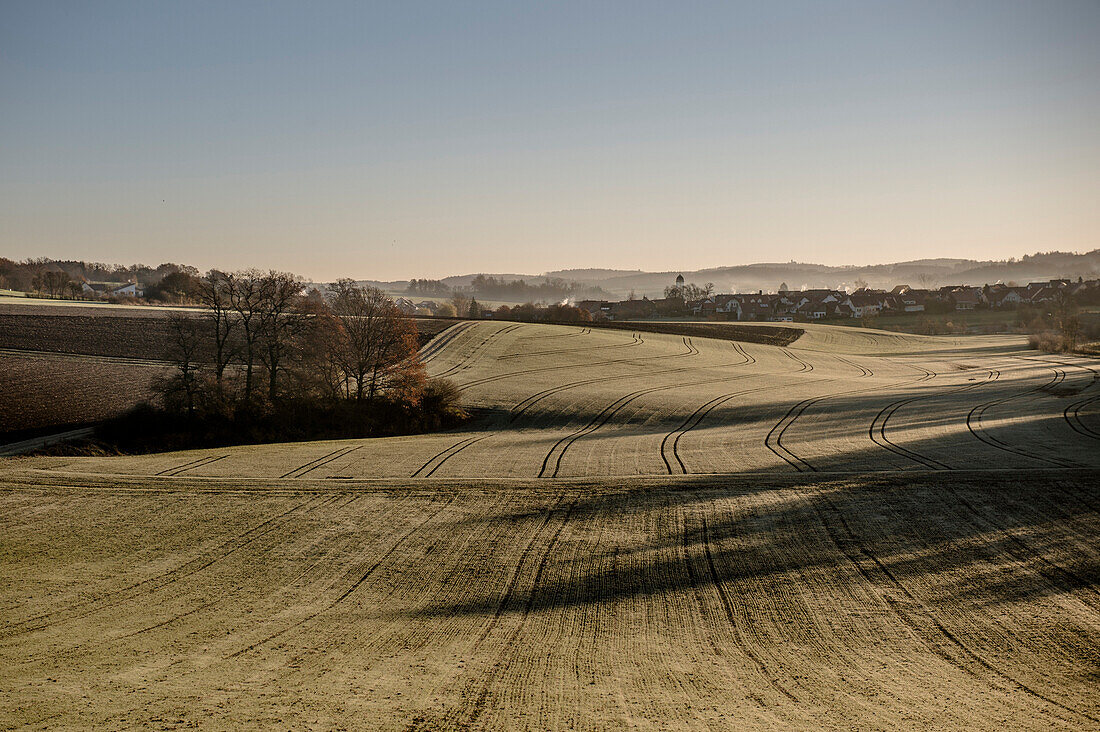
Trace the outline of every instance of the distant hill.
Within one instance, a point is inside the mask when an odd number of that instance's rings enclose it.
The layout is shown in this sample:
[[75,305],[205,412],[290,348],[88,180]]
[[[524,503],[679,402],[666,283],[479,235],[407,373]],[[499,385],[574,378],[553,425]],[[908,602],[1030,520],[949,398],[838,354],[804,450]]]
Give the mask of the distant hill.
[[1082,254],[1055,252],[1043,253],[1002,261],[985,261],[946,258],[926,259],[886,264],[859,266],[831,266],[809,263],[761,263],[681,271],[653,272],[634,272],[604,276],[584,277],[579,273],[598,270],[574,270],[579,274],[569,277],[624,296],[632,290],[638,296],[661,297],[665,287],[673,283],[679,273],[688,281],[701,285],[712,282],[718,292],[776,291],[783,282],[791,289],[816,288],[841,288],[865,284],[877,288],[890,288],[898,284],[908,284],[914,287],[936,287],[955,284],[982,284],[1000,281],[1021,283],[1054,278],[1094,278],[1100,275],[1100,249]]
[[[949,258],[931,258],[884,264],[857,266],[831,266],[801,262],[747,264],[691,270],[655,272],[598,268],[581,268],[552,271],[540,275],[497,273],[483,273],[499,280],[524,280],[533,285],[552,277],[601,289],[613,297],[625,298],[632,290],[637,297],[662,297],[665,286],[673,284],[677,275],[682,274],[686,281],[702,285],[712,281],[717,292],[776,291],[783,283],[793,290],[812,288],[840,288],[861,286],[888,289],[900,284],[928,288],[960,284],[977,285],[1001,281],[1019,283],[1057,278],[1100,278],[1100,248],[1083,254],[1060,252],[1039,253],[1016,259],[985,261]],[[467,287],[478,274],[466,274],[443,278],[442,282],[449,287]],[[407,284],[406,280],[384,282],[363,281],[391,292],[403,292]]]
[[568,280],[581,281],[590,281],[605,280],[613,277],[634,275],[639,274],[644,274],[644,270],[628,270],[610,269],[590,268],[588,269],[570,269],[547,272],[542,276],[552,278],[556,277]]

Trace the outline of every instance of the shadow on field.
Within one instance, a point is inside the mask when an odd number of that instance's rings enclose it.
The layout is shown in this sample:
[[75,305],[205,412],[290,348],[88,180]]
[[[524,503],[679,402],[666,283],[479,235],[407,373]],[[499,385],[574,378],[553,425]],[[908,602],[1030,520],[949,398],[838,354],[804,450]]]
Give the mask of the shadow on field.
[[[793,586],[807,590],[861,579],[866,591],[907,592],[911,585],[933,605],[980,605],[1012,603],[1071,593],[1095,610],[1100,608],[1100,561],[1095,547],[1100,536],[1100,471],[1052,471],[1048,475],[972,474],[855,477],[839,479],[806,476],[783,480],[770,476],[754,487],[745,475],[725,486],[721,478],[685,478],[653,490],[640,489],[602,495],[535,499],[537,507],[479,519],[497,526],[539,522],[538,535],[523,533],[521,540],[532,538],[540,556],[520,561],[521,591],[506,594],[469,592],[464,602],[433,605],[410,614],[440,616],[535,612],[678,592],[723,591],[751,608],[803,602]],[[783,585],[782,598],[771,596]]]

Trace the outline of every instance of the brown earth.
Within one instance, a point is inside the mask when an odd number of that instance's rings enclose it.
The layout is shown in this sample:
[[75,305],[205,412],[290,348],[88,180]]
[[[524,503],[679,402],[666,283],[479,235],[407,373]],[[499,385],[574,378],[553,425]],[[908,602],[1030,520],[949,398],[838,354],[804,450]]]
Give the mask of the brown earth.
[[168,372],[169,367],[118,359],[7,351],[0,353],[0,372],[4,375],[0,382],[0,444],[14,442],[37,435],[66,430],[91,424],[119,415],[153,396],[149,385],[156,374]]

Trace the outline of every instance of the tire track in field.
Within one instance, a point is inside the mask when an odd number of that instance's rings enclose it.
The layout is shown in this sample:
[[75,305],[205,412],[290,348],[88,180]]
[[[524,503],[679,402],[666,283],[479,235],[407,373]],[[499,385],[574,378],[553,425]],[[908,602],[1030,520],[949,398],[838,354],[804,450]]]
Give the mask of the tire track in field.
[[637,333],[633,333],[631,342],[597,346],[535,351],[517,353],[498,356],[496,360],[501,361],[527,357],[551,354],[556,355],[580,352],[587,353],[594,351],[605,350],[630,348],[642,345],[643,341]]
[[610,421],[613,416],[638,398],[655,392],[701,385],[751,378],[756,374],[747,374],[739,376],[710,378],[696,381],[682,382],[637,390],[620,397],[595,415],[586,425],[563,437],[556,442],[544,458],[538,477],[558,477],[563,459],[569,448],[579,440],[595,432]]
[[[638,378],[640,374],[621,374],[612,376],[594,377],[554,386],[526,397],[511,408],[510,423],[514,422],[535,404],[550,396],[575,387],[626,379]],[[699,349],[694,346],[690,338],[684,336],[682,340],[686,350],[681,353],[633,359],[625,359],[628,363],[666,359],[676,359],[700,355]],[[682,372],[695,369],[691,366],[657,370],[648,372],[645,376]],[[602,365],[621,362],[620,360],[605,362],[601,362],[591,365]],[[568,366],[564,368],[577,368],[574,366]],[[552,367],[556,369],[561,367]]]
[[[1088,426],[1082,419],[1080,414],[1081,410],[1100,400],[1100,396],[1094,396],[1085,398],[1067,405],[1063,412],[1063,418],[1071,429],[1076,433],[1086,438],[1100,440],[1100,432]],[[1089,372],[1092,376],[1090,383],[1081,389],[1082,392],[1094,387],[1100,379],[1100,370],[1079,363],[1061,360],[1055,361],[1050,361],[1036,357],[1029,357],[1030,359],[1040,363],[1055,363],[1061,366],[1076,368]]]
[[[518,560],[503,594],[494,611],[493,615],[479,634],[473,645],[471,653],[475,653],[479,650],[481,645],[492,631],[513,599],[517,587],[522,575],[523,568],[532,552],[537,541],[540,538],[564,499],[564,494],[561,494],[550,508],[548,508],[542,521],[531,534],[531,538],[525,546]],[[540,568],[545,563],[549,550],[549,546],[540,559]],[[552,543],[556,542],[557,538],[560,533],[560,529],[555,535]]]
[[523,327],[523,324],[514,324],[489,333],[482,341],[467,351],[457,363],[448,369],[433,376],[433,378],[443,378],[467,369],[476,358],[494,341],[499,337],[512,332]]
[[[675,474],[669,455],[674,459],[682,474],[689,474],[685,464],[679,454],[678,448],[679,442],[683,435],[695,428],[715,409],[735,397],[775,388],[773,384],[768,386],[732,392],[718,396],[700,406],[691,414],[675,429],[666,434],[663,438],[660,447],[660,451],[663,462],[669,475]],[[733,343],[734,348],[747,360],[734,366],[756,364],[756,359],[750,355],[738,343]],[[806,369],[799,369],[794,373],[800,373]]]
[[[783,417],[772,429],[765,438],[765,446],[798,472],[817,472],[817,468],[784,445],[782,440],[786,433],[808,408],[828,399],[849,394],[865,393],[868,389],[857,389],[833,393],[804,400],[792,406]],[[886,414],[885,420],[898,410],[889,411],[891,405],[887,405],[875,418],[869,431],[869,435],[873,442],[893,452],[893,448],[898,449],[896,453],[917,461],[927,468],[938,462],[896,445],[885,438],[884,423],[880,425],[878,437],[884,440],[885,444],[879,443],[875,431],[875,424],[880,415]],[[935,373],[919,367],[914,367],[923,372],[922,376],[916,379],[899,383],[893,386],[899,387],[934,379]],[[915,398],[912,400],[935,397],[948,392],[939,393]],[[826,379],[816,383],[825,383],[837,381],[837,379]],[[964,388],[972,388],[988,382],[975,385],[968,385]],[[951,469],[947,466],[940,463],[942,469]]]
[[[708,604],[703,592],[699,576],[691,559],[692,553],[687,528],[687,521],[686,512],[681,509],[680,513],[681,521],[680,531],[682,540],[679,549],[679,556],[684,565],[687,576],[695,597],[698,617],[704,618],[708,610]],[[715,656],[720,656],[724,648],[714,641],[707,632],[704,624],[702,634]],[[767,705],[764,699],[757,694],[751,687],[746,685],[745,694],[761,709],[765,709]]]
[[[1071,594],[1078,590],[1086,591],[1100,598],[1100,590],[1093,579],[1082,577],[1072,570],[1053,563],[1041,552],[1034,551],[1021,539],[1009,530],[995,524],[988,519],[949,482],[945,482],[943,486],[970,515],[963,519],[980,535],[992,533],[1000,536],[1016,547],[1018,551],[1009,553],[1015,557],[1020,565],[1027,568],[1043,577],[1053,586],[1064,592]],[[1032,559],[1046,566],[1049,571],[1026,564]],[[1097,608],[1085,602],[1091,611],[1096,612]],[[1060,576],[1055,578],[1051,573]]]
[[[638,378],[637,373],[612,376],[592,378],[555,386],[525,398],[512,407],[508,425],[512,424],[537,402],[554,394],[579,386],[621,379]],[[464,438],[432,456],[427,462],[415,471],[411,477],[428,477],[434,474],[440,467],[454,456],[468,447],[490,437],[503,433],[499,431],[472,438]],[[679,358],[698,355],[700,351],[692,345],[689,338],[684,337],[683,341],[687,350],[683,353],[627,360],[634,361]],[[653,375],[691,370],[691,366],[653,371],[647,375]],[[490,381],[516,375],[521,372],[488,378],[482,381]],[[563,367],[551,367],[551,369],[558,369]],[[566,368],[576,368],[570,365]]]
[[517,337],[517,340],[525,340],[536,339],[545,340],[565,338],[574,337],[591,334],[593,330],[589,327],[582,327],[579,332],[574,332],[561,334],[541,335],[523,336]]
[[429,477],[435,473],[440,467],[452,457],[468,447],[498,433],[488,433],[486,434],[461,440],[433,456],[412,474],[412,478],[423,477]]
[[[459,724],[460,729],[474,726],[485,711],[492,691],[491,687],[501,671],[511,666],[510,662],[506,662],[505,656],[514,656],[517,648],[516,642],[527,624],[538,594],[538,589],[554,549],[571,517],[576,505],[575,498],[565,510],[561,523],[550,537],[542,554],[533,579],[530,592],[524,605],[518,622],[503,645],[504,655],[491,667],[481,684],[481,690],[477,695],[472,708],[460,712],[465,718]],[[554,510],[561,510],[556,506]],[[464,693],[463,697],[469,696]]]
[[1095,430],[1087,425],[1082,419],[1080,414],[1081,410],[1100,400],[1100,396],[1096,396],[1081,400],[1067,406],[1063,412],[1063,417],[1073,431],[1087,438],[1100,440],[1100,431]]
[[[990,408],[1037,392],[1051,390],[1065,378],[1065,371],[1054,367],[1049,367],[1054,373],[1050,381],[1043,385],[1014,394],[977,405],[968,414],[966,420],[967,429],[972,435],[983,443],[1001,451],[1059,467],[1082,467],[1078,462],[1038,455],[1033,452],[1005,441],[991,434],[981,426],[984,413]],[[999,377],[1000,371],[992,370],[994,380]]]
[[813,371],[813,366],[807,362],[796,356],[787,348],[781,348],[780,350],[787,356],[802,366],[801,367],[798,372],[809,372]]
[[289,523],[291,514],[299,513],[303,515],[335,502],[339,497],[334,496],[323,499],[315,497],[302,502],[224,542],[212,550],[177,567],[141,581],[62,608],[37,615],[0,628],[0,638],[6,638],[51,627],[65,621],[83,618],[105,609],[104,603],[117,604],[151,592],[195,574],[226,558],[267,534]]
[[154,473],[154,476],[175,476],[187,471],[200,467],[202,467],[229,457],[229,453],[219,456],[208,456],[201,458],[170,468]]
[[410,538],[437,516],[454,503],[456,497],[452,495],[438,508],[405,532],[371,563],[362,563],[356,568],[347,570],[342,579],[349,580],[354,577],[347,589],[322,608],[280,630],[265,637],[233,653],[223,657],[223,660],[235,659],[261,647],[276,639],[300,628],[321,615],[331,610],[341,603],[357,590],[372,574]]
[[[885,564],[860,541],[842,513],[824,492],[819,492],[809,499],[832,544],[841,552],[893,613],[932,653],[975,679],[988,683],[988,677],[992,675],[1029,696],[1076,717],[1080,716],[1100,724],[1100,719],[1065,705],[1005,673],[969,647],[937,618],[934,612],[910,591]],[[892,586],[906,598],[907,602],[900,602],[876,590],[883,585]],[[841,530],[829,522],[815,498],[819,498],[839,525]],[[945,648],[954,648],[955,654],[948,652]]]
[[419,353],[421,361],[425,365],[436,358],[441,350],[463,333],[469,330],[475,324],[471,322],[462,322],[454,325],[439,334],[422,349]]
[[280,479],[295,478],[300,478],[316,469],[335,461],[351,453],[361,449],[365,445],[361,444],[359,445],[339,448],[319,458],[317,458],[279,476]]
[[726,590],[718,572],[711,548],[712,544],[710,537],[708,524],[705,515],[700,516],[702,532],[704,556],[711,581],[718,595],[737,647],[752,661],[761,677],[765,679],[772,688],[796,704],[799,700],[794,694],[778,681],[775,674],[771,672],[766,662],[750,645],[737,619],[733,601]]
[[[567,364],[526,369],[480,378],[463,384],[458,387],[461,392],[470,388],[492,382],[515,377],[562,370],[573,370],[619,364],[641,364],[663,360],[681,358],[688,356],[698,355],[699,351],[691,343],[690,337],[682,337],[688,349],[686,353],[667,354],[651,356],[643,356],[628,358],[619,358],[601,361],[595,361],[581,365],[573,364]],[[575,382],[567,386],[573,386],[600,382],[615,379],[636,378],[639,374],[626,374],[612,377],[602,377]],[[648,372],[649,374],[668,373],[669,370]],[[639,339],[645,341],[640,334],[636,334]],[[551,390],[560,388],[555,386]]]
[[834,358],[843,363],[857,369],[861,372],[858,378],[873,377],[874,375],[873,371],[861,365],[843,357],[835,354],[833,354]]

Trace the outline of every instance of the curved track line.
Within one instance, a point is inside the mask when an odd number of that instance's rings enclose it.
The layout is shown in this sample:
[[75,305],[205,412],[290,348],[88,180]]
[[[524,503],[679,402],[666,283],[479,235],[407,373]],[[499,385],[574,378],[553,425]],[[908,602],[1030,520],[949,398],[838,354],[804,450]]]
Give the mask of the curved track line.
[[474,324],[471,322],[463,322],[454,325],[441,332],[420,350],[419,354],[421,361],[425,365],[435,358],[436,358],[440,351],[464,332],[468,331]]
[[597,346],[535,351],[517,353],[498,356],[496,360],[501,361],[527,357],[551,354],[555,355],[580,352],[586,353],[601,350],[618,349],[635,347],[643,344],[643,340],[639,337],[637,333],[633,333],[631,342]]
[[456,364],[440,373],[434,375],[433,378],[442,378],[466,369],[476,357],[480,355],[494,340],[501,336],[512,332],[524,326],[521,324],[514,324],[504,328],[494,331],[486,336],[482,341],[466,352],[463,356]]
[[299,478],[316,469],[334,461],[346,455],[361,449],[365,445],[361,444],[356,446],[346,447],[339,448],[321,457],[307,463],[279,476],[280,479],[293,478]]
[[194,460],[172,468],[170,468],[154,473],[154,476],[175,476],[187,471],[213,463],[229,457],[229,454],[218,456],[208,456]]
[[[592,378],[555,386],[527,397],[512,407],[509,424],[513,423],[536,403],[552,395],[579,386],[621,379],[638,378],[637,373],[613,376]],[[436,454],[417,470],[411,477],[430,477],[446,462],[452,457],[471,445],[501,432],[495,432],[474,438],[464,438]],[[684,353],[627,360],[633,361],[675,358],[699,355],[699,350],[684,336],[683,341],[687,349]],[[691,367],[681,367],[650,372],[647,376],[691,370]],[[491,377],[483,381],[490,381],[497,377]],[[507,374],[499,377],[511,376],[517,374]],[[434,467],[427,469],[438,460]],[[556,370],[561,367],[551,367]]]
[[[1044,385],[975,406],[968,414],[966,420],[967,429],[973,436],[983,443],[1001,451],[1059,467],[1081,467],[1079,463],[1071,461],[1037,455],[1032,452],[1004,441],[990,434],[982,426],[982,419],[986,411],[990,408],[1028,395],[1038,391],[1049,390],[1065,379],[1065,371],[1050,366],[1054,374],[1051,380]],[[995,380],[1000,374],[998,370],[993,370]]]
[[760,675],[767,680],[770,686],[793,702],[800,701],[791,692],[776,680],[761,657],[748,644],[737,621],[733,602],[729,596],[719,576],[711,549],[711,543],[707,521],[705,516],[701,516],[704,555],[711,580],[717,592],[728,622],[733,632],[738,646],[755,664]]
[[[1100,724],[1100,719],[1089,714],[1069,707],[1028,686],[1005,673],[967,646],[960,638],[947,628],[923,602],[913,594],[879,558],[864,546],[852,530],[845,517],[825,493],[816,494],[835,517],[846,535],[838,538],[836,530],[825,518],[823,511],[811,497],[811,504],[834,546],[846,557],[864,579],[874,588],[882,583],[872,576],[871,571],[860,558],[869,561],[908,602],[901,603],[886,597],[882,598],[887,607],[922,640],[927,648],[943,660],[976,678],[981,678],[980,674],[945,651],[941,645],[926,637],[931,629],[963,656],[969,659],[990,674],[997,677],[1030,696],[1075,716],[1081,716]],[[913,616],[916,609],[932,628],[924,630]]]

